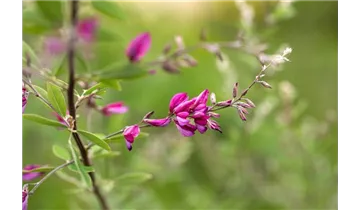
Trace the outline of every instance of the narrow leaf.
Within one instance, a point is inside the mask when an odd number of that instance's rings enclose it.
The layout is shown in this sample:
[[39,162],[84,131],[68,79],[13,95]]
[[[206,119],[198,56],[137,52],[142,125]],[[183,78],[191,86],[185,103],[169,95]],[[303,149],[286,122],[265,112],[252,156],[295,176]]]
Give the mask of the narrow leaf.
[[26,61],[26,55],[27,53],[30,57],[32,63],[38,63],[39,61],[38,56],[37,58],[36,54],[32,48],[24,41],[23,40],[22,46],[23,50],[22,48],[23,52],[23,56],[25,59]]
[[120,84],[118,80],[103,80],[100,82],[104,84],[104,86],[107,86],[114,89],[118,91],[121,91],[122,89]]
[[57,145],[53,145],[52,150],[55,156],[56,156],[61,159],[66,160],[70,160],[71,158],[70,154],[69,153],[66,149],[62,147]]
[[66,102],[64,97],[61,91],[61,89],[54,85],[50,83],[47,83],[47,86],[48,98],[50,102],[54,107],[63,117],[66,116]]
[[[86,166],[82,164],[80,166],[82,170],[86,172],[86,173],[90,172],[94,172],[95,171],[93,167],[89,166]],[[74,164],[70,164],[69,166],[68,164],[68,169],[70,169],[70,170],[75,172],[80,173],[76,165]]]
[[119,7],[117,2],[103,1],[91,1],[93,8],[100,12],[101,13],[115,19],[123,20],[124,19],[122,10]]
[[34,88],[43,98],[48,99],[48,96],[47,91],[40,87],[35,85],[32,85]]
[[44,17],[53,23],[57,24],[55,25],[57,26],[62,23],[63,17],[62,7],[63,5],[62,1],[37,1],[35,2],[37,6],[37,7]]
[[103,140],[101,139],[97,136],[96,135],[86,131],[80,130],[76,131],[81,135],[82,135],[90,141],[102,148],[109,151],[111,150],[110,146]]
[[76,166],[78,171],[85,186],[85,187],[90,188],[91,184],[91,180],[89,176],[81,167],[81,163],[76,153],[74,148],[73,147],[71,140],[71,135],[68,141],[69,146],[71,151],[72,156],[74,160],[75,166]]
[[119,177],[116,178],[115,181],[120,182],[122,183],[120,184],[139,184],[149,180],[153,178],[153,175],[149,173],[137,172],[133,172],[135,173],[128,173],[124,174]]
[[51,120],[40,116],[35,114],[23,114],[23,119],[29,120],[40,124],[56,127],[62,127],[66,128],[66,126],[57,121]]
[[143,77],[143,76],[147,75],[147,71],[146,71],[138,66],[139,65],[131,64],[123,65],[117,64],[119,65],[114,64],[113,65],[106,67],[106,71],[104,71],[98,75],[100,80],[113,79],[133,79]]
[[102,83],[98,83],[96,84],[90,88],[84,91],[83,96],[86,96],[91,94],[98,89],[103,88],[105,85]]

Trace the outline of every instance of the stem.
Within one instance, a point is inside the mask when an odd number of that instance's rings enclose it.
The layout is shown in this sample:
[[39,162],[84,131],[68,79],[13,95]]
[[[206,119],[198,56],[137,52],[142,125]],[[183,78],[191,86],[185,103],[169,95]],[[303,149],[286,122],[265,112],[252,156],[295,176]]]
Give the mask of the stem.
[[[72,130],[73,130],[72,134],[79,149],[83,162],[85,166],[91,166],[91,162],[88,156],[87,151],[84,146],[79,136],[76,132],[77,127],[76,124],[76,110],[74,98],[75,74],[75,43],[76,39],[75,28],[77,24],[78,18],[78,8],[79,2],[76,0],[71,2],[71,17],[70,36],[68,46],[68,53],[69,75],[68,98],[68,106],[70,115],[72,116],[74,120]],[[88,172],[89,175],[92,181],[93,192],[100,203],[103,210],[108,210],[109,208],[104,196],[101,193],[99,188],[96,183],[95,174],[94,172]]]
[[59,170],[60,170],[66,167],[74,162],[74,160],[67,162],[55,168],[43,177],[40,181],[35,184],[35,185],[29,193],[29,196],[33,195],[33,194],[40,185],[47,179],[52,175]]
[[61,116],[52,105],[51,103],[46,100],[43,96],[41,96],[33,86],[30,81],[26,81],[25,79],[21,80],[33,91],[34,95],[46,104],[54,111],[60,115],[58,116]]

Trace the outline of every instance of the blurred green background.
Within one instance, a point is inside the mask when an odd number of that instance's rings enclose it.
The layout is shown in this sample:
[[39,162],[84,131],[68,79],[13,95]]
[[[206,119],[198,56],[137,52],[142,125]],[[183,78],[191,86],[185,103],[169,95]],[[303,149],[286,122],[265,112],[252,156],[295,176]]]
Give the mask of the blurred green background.
[[[268,53],[274,53],[284,44],[293,48],[293,53],[289,56],[290,62],[285,64],[265,78],[274,88],[268,90],[256,85],[247,95],[258,106],[249,113],[247,122],[242,122],[233,109],[220,110],[221,117],[218,121],[222,128],[223,134],[211,131],[184,139],[173,125],[160,129],[145,129],[151,136],[135,140],[133,152],[128,152],[124,144],[113,144],[111,149],[122,152],[118,157],[94,160],[95,168],[104,188],[113,186],[111,191],[104,190],[113,209],[337,209],[337,14],[338,2],[307,2],[299,1],[285,7],[274,24],[269,23],[266,18],[274,9],[276,2],[252,2],[248,4],[254,9],[253,35],[269,45]],[[120,60],[126,61],[124,50],[129,41],[140,32],[150,31],[152,39],[151,50],[142,61],[153,61],[161,52],[163,47],[177,35],[182,35],[186,46],[191,46],[198,42],[201,29],[206,28],[210,41],[232,41],[242,25],[242,15],[236,3],[230,2],[162,2],[157,3],[133,2],[118,2],[125,18],[121,21],[99,14],[90,7],[88,2],[82,2],[80,9],[81,16],[96,15],[100,21],[100,26],[109,30],[114,36],[102,40],[94,44],[93,49],[98,62],[108,63]],[[218,101],[230,98],[232,84],[238,80],[240,88],[246,88],[258,72],[260,66],[254,58],[238,50],[224,50],[225,64],[217,61],[214,56],[203,50],[198,50],[191,54],[198,60],[198,66],[182,70],[180,74],[172,75],[160,70],[154,75],[132,81],[121,82],[123,91],[109,90],[99,104],[122,101],[131,108],[127,114],[106,117],[94,112],[90,131],[107,134],[119,130],[124,126],[136,123],[149,111],[154,110],[157,118],[166,116],[170,98],[177,92],[188,92],[191,97],[198,95],[205,87],[216,93]],[[53,176],[41,186],[29,200],[29,209],[99,209],[93,194],[85,192],[74,192],[75,186]],[[23,165],[33,163],[57,166],[63,162],[54,156],[51,150],[53,143],[66,146],[69,133],[23,120]],[[23,18],[23,38],[41,56],[41,45],[44,37],[57,33],[49,30],[29,27],[35,20],[27,13]],[[152,180],[134,184],[119,181],[109,182],[124,173],[142,172],[152,174]],[[53,118],[50,112],[34,97],[30,95],[26,112]],[[24,2],[23,11],[37,13],[33,2]],[[84,128],[86,110],[80,110],[80,127]],[[34,78],[32,82],[43,87],[43,81]]]

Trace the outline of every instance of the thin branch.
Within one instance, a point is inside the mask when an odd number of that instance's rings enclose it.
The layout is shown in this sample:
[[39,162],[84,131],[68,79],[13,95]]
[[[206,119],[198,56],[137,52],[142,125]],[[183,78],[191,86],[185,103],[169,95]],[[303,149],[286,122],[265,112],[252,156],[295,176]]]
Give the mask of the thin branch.
[[29,196],[33,195],[33,194],[40,185],[47,179],[52,175],[59,170],[60,170],[66,167],[74,162],[73,160],[68,162],[67,162],[55,168],[43,177],[40,181],[35,184],[35,185],[29,193]]
[[[78,18],[78,10],[79,2],[76,0],[71,2],[71,17],[70,36],[68,46],[68,53],[67,51],[68,57],[69,76],[68,97],[68,106],[70,115],[72,116],[74,120],[72,130],[76,131],[77,128],[76,123],[76,110],[74,98],[75,78],[75,43],[76,39],[75,28],[77,24]],[[95,174],[94,172],[88,172],[89,175],[92,181],[93,191],[96,197],[99,201],[103,210],[108,210],[109,208],[104,196],[101,193],[99,188],[96,183]],[[79,135],[74,131],[72,134],[78,147],[85,166],[91,166],[91,162],[88,156],[87,151],[84,146],[81,140]]]

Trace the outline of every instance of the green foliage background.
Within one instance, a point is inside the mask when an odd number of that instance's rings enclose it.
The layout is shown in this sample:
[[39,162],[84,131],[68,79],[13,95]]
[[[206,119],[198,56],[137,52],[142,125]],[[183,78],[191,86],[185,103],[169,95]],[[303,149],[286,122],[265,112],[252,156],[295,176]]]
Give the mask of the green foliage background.
[[[163,129],[146,129],[150,136],[136,140],[133,151],[128,153],[124,144],[112,144],[112,150],[122,152],[118,157],[94,160],[95,170],[104,181],[100,185],[113,190],[105,193],[113,209],[337,209],[337,203],[337,2],[293,2],[294,17],[278,21],[274,26],[266,26],[263,20],[265,12],[275,3],[269,2],[253,2],[256,14],[256,35],[269,45],[269,53],[273,53],[284,43],[292,47],[294,51],[289,57],[291,62],[285,64],[273,75],[267,77],[267,81],[274,86],[272,90],[256,87],[247,94],[258,106],[250,114],[246,123],[242,122],[233,110],[222,110],[220,122],[224,134],[209,131],[203,135],[198,134],[191,138],[182,138],[173,125]],[[94,47],[97,63],[91,65],[92,70],[117,61],[126,61],[124,50],[129,41],[140,32],[149,31],[152,37],[152,47],[144,62],[154,59],[160,54],[164,45],[176,35],[182,35],[186,45],[193,45],[198,41],[201,28],[206,27],[211,41],[231,40],[236,36],[240,17],[234,2],[168,3],[119,3],[122,12],[113,17],[104,16],[92,9],[89,2],[82,2],[81,11],[82,17],[95,13],[100,19],[100,25],[105,31]],[[218,101],[232,96],[228,85],[238,80],[241,88],[245,88],[259,71],[259,67],[254,58],[234,50],[224,51],[230,62],[230,68],[220,70],[214,57],[201,49],[192,54],[200,64],[194,68],[184,69],[179,75],[170,75],[160,70],[154,75],[135,80],[121,82],[122,92],[110,89],[105,95],[102,104],[123,100],[131,109],[124,115],[106,117],[94,112],[91,127],[91,132],[107,134],[139,121],[145,113],[154,109],[156,118],[166,115],[169,100],[176,92],[188,92],[190,96],[195,96],[206,88],[217,94]],[[41,186],[29,200],[29,209],[97,209],[97,204],[91,193],[74,191],[75,186],[53,176]],[[51,151],[53,144],[66,145],[69,135],[65,132],[23,120],[23,165],[34,163],[56,166],[62,163]],[[50,30],[64,19],[54,10],[40,16],[34,8],[34,3],[24,2],[23,39],[33,48],[40,59],[42,38],[57,33]],[[35,113],[50,118],[54,118],[41,102],[31,95],[25,113]],[[128,173],[141,173],[152,173],[152,179],[143,182],[127,179],[114,179]],[[283,88],[284,80],[293,85],[296,93],[292,99],[286,100],[287,85]],[[42,81],[34,79],[33,83],[45,87]],[[85,128],[86,124],[83,119],[78,127]],[[82,110],[78,115],[83,116],[87,113]]]

